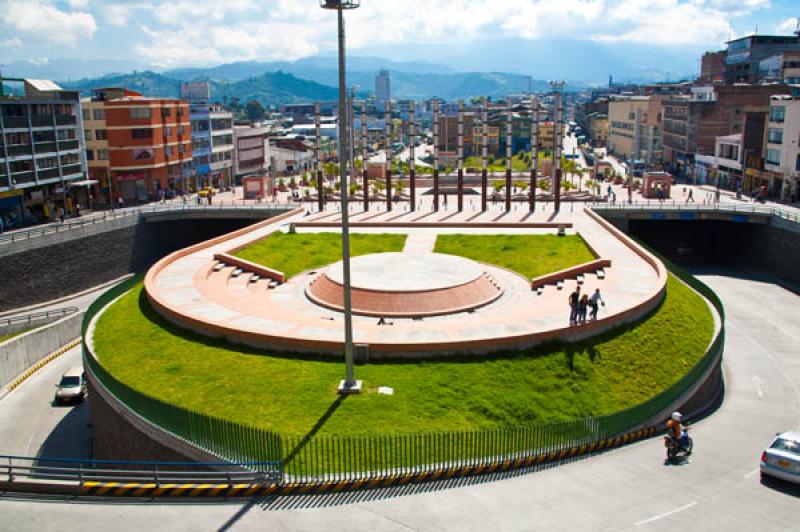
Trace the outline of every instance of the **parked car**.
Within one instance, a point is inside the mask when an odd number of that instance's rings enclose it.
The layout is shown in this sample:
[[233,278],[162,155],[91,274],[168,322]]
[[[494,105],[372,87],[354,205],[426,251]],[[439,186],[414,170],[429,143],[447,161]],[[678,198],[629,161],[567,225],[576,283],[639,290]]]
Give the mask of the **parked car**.
[[82,367],[79,366],[68,369],[63,375],[60,382],[56,386],[55,398],[54,399],[57,404],[70,403],[78,403],[83,401],[87,394],[87,389],[84,371]]
[[794,432],[790,431],[777,434],[768,447],[762,454],[760,469],[762,477],[767,476],[776,478],[795,483],[800,483],[800,432]]

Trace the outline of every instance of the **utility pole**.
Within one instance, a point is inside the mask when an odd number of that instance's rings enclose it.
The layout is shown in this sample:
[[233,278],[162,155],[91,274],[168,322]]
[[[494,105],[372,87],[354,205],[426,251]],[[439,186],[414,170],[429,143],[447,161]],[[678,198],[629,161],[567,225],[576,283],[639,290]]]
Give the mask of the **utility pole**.
[[538,98],[531,97],[531,102],[531,169],[529,189],[530,192],[529,207],[530,212],[535,212],[536,192],[536,188],[538,176],[538,154],[539,132],[539,103]]
[[433,120],[434,118],[433,129],[434,155],[433,182],[433,210],[438,212],[439,208],[439,111],[439,101],[434,99]]
[[464,175],[463,161],[464,155],[464,119],[463,100],[458,100],[458,129],[457,168],[457,208],[458,212],[463,211]]
[[506,139],[506,162],[505,191],[505,209],[508,213],[511,209],[512,169],[512,153],[513,131],[513,110],[510,98],[507,102]]
[[564,85],[564,81],[551,81],[550,85],[553,89],[554,103],[553,148],[553,171],[552,180],[554,204],[555,213],[560,211],[561,195],[561,181],[562,177],[561,160],[562,145],[563,141],[561,134],[561,124],[563,112],[562,103],[562,92]]
[[415,105],[414,101],[411,101],[409,111],[409,168],[410,190],[410,211],[413,212],[416,210],[416,192],[415,169],[415,158],[416,136],[415,113]]

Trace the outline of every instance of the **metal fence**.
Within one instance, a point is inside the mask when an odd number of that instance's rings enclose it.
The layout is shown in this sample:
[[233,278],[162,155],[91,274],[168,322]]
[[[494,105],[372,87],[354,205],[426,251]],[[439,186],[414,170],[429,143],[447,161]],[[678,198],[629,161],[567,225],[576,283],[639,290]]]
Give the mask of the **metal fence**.
[[49,320],[58,319],[76,313],[79,309],[75,307],[68,307],[64,308],[22,315],[18,315],[5,317],[0,317],[0,335],[2,332],[2,328],[25,323],[32,326],[36,322],[44,320]]
[[24,230],[19,230],[0,234],[0,245],[13,243],[52,234],[65,232],[115,220],[139,216],[143,214],[174,212],[204,212],[226,210],[230,209],[240,211],[264,211],[268,212],[277,211],[283,212],[296,208],[295,204],[266,203],[262,204],[251,203],[247,204],[240,203],[232,202],[220,202],[210,205],[200,205],[186,204],[179,202],[151,205],[142,207],[121,209],[114,211],[107,211],[76,220],[67,221],[63,223],[52,223]]
[[214,418],[159,401],[133,390],[113,377],[91,355],[85,339],[88,323],[105,305],[134,286],[140,279],[135,278],[117,286],[99,298],[88,310],[84,322],[84,358],[86,366],[109,392],[142,418],[190,443],[233,462],[269,463],[267,470],[280,472],[284,482],[307,483],[384,478],[388,475],[407,475],[447,468],[479,467],[511,460],[522,460],[544,455],[561,454],[566,451],[615,438],[654,423],[654,418],[675,405],[722,356],[725,336],[724,307],[713,291],[700,281],[671,264],[672,272],[710,301],[721,316],[721,326],[704,356],[688,373],[666,390],[646,402],[615,414],[583,418],[556,423],[521,425],[485,429],[411,434],[370,434],[350,436],[321,436],[311,433],[304,436],[283,435]]
[[623,212],[657,210],[663,211],[682,212],[720,213],[724,214],[772,216],[793,222],[800,223],[800,210],[787,207],[767,205],[759,205],[743,203],[711,202],[686,203],[673,200],[660,201],[656,200],[637,200],[631,202],[621,201],[613,203],[605,202],[588,203],[587,206],[596,211],[614,211]]

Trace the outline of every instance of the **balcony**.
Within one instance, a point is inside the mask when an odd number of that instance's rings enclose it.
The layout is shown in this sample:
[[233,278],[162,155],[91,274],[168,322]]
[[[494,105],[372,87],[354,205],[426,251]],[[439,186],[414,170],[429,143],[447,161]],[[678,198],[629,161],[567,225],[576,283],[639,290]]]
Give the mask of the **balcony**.
[[77,123],[76,117],[71,115],[56,115],[56,124],[60,126],[71,125],[76,125]]
[[60,176],[58,168],[50,168],[52,169],[40,170],[38,172],[38,176],[39,180],[44,180],[56,178]]
[[18,185],[25,183],[30,183],[35,182],[35,176],[33,171],[28,172],[12,173],[11,179]]
[[35,150],[37,154],[54,153],[58,151],[57,143],[53,141],[49,141],[47,142],[39,142],[35,143]]
[[31,117],[31,127],[52,127],[53,123],[53,119],[51,116],[41,115],[35,115]]
[[[32,151],[30,145],[16,145],[12,146],[7,146],[7,152],[9,157],[27,155],[32,155]],[[0,151],[0,156],[2,153]]]
[[6,129],[28,129],[28,121],[27,117],[11,116],[3,116],[3,124]]
[[74,164],[72,165],[66,165],[62,167],[64,177],[77,174],[82,174],[83,172],[82,166],[79,164]]
[[60,150],[63,151],[71,150],[75,150],[80,148],[79,141],[77,140],[66,140],[60,141],[58,145]]

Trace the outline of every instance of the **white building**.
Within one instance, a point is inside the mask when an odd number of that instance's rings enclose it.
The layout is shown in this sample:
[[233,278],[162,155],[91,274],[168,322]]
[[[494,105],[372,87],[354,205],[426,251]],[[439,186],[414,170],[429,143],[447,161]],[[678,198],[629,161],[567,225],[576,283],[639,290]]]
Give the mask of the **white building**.
[[775,174],[780,183],[780,196],[782,200],[798,195],[798,181],[800,181],[800,97],[782,96],[772,96],[765,142],[765,157],[764,164],[766,170]]
[[268,159],[266,155],[265,141],[269,128],[265,127],[245,126],[234,126],[234,172],[237,182],[240,182],[242,177],[250,174],[263,173],[266,169],[268,165]]

